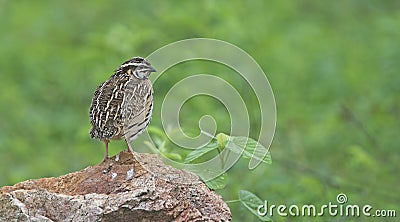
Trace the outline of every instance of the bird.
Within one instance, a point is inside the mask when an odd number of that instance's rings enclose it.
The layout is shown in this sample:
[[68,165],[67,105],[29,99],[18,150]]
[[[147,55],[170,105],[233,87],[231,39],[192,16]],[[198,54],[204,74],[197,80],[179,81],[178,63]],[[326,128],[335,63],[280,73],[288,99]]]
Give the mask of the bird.
[[91,138],[105,142],[105,153],[103,162],[108,159],[108,145],[111,139],[116,140],[124,138],[128,146],[128,151],[133,152],[133,149],[130,143],[147,128],[151,120],[153,105],[153,89],[152,84],[148,77],[151,73],[156,71],[147,60],[141,57],[135,57],[124,62],[115,70],[113,75],[107,80],[98,86],[93,95],[89,111],[89,116],[91,125],[90,134]]

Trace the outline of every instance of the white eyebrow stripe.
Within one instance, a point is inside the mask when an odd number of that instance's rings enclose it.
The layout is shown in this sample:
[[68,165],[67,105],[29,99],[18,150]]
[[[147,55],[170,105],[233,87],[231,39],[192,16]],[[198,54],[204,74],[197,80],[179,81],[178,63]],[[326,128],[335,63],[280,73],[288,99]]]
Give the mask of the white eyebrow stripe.
[[128,64],[124,64],[119,67],[123,67],[122,68],[124,67],[131,66],[138,66],[142,64],[143,63],[126,63]]

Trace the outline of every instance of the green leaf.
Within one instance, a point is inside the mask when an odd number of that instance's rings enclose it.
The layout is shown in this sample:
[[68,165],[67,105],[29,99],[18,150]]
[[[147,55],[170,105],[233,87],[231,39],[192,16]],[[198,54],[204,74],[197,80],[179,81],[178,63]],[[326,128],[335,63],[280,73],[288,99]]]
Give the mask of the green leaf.
[[181,162],[183,158],[182,157],[180,154],[176,153],[171,153],[166,152],[162,153],[166,158],[180,162]]
[[223,189],[226,185],[227,181],[227,175],[228,174],[224,173],[223,174],[217,177],[212,180],[208,181],[205,183],[210,189],[215,190]]
[[215,149],[218,148],[218,144],[215,142],[211,142],[211,143],[201,148],[195,150],[188,154],[185,159],[184,163],[189,163],[198,158]]
[[264,204],[263,201],[254,194],[249,191],[245,190],[241,190],[238,192],[239,200],[250,212],[256,216],[262,221],[272,221],[272,220],[269,216],[265,215],[264,216],[259,214],[258,211],[259,206]]
[[[226,143],[226,148],[227,148],[232,151],[239,154],[243,153],[241,157],[248,159],[254,158],[268,164],[272,164],[272,161],[270,153],[267,148],[266,149],[263,145],[251,138],[243,137],[239,137],[231,136],[227,144]],[[266,153],[265,155],[263,154]]]
[[160,129],[156,127],[149,126],[147,129],[147,130],[150,134],[155,135],[161,138],[161,140],[167,140],[167,138],[164,132]]
[[222,148],[219,150],[223,150],[225,148],[226,144],[228,141],[230,137],[227,135],[223,133],[220,133],[216,135],[216,139],[219,147]]

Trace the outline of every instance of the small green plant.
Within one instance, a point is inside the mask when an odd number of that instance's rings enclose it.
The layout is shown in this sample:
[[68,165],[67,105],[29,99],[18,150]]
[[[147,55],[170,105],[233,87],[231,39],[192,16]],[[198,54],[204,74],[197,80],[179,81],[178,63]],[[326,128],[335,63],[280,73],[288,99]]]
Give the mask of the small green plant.
[[246,207],[251,213],[255,215],[262,221],[272,221],[272,220],[269,216],[265,215],[260,215],[258,212],[258,210],[259,206],[264,204],[262,200],[254,194],[249,191],[245,190],[240,190],[238,193],[240,203]]
[[[223,133],[220,133],[215,136],[204,133],[212,138],[208,144],[202,147],[189,152],[181,150],[176,151],[164,132],[157,128],[149,127],[148,131],[152,135],[153,144],[147,141],[144,143],[149,147],[163,156],[177,162],[186,164],[197,163],[201,162],[206,159],[213,153],[219,156],[221,164],[221,169],[224,169],[225,165],[230,153],[233,152],[241,156],[239,157],[246,159],[254,158],[266,164],[272,164],[272,161],[270,153],[263,145],[251,138],[238,136],[230,136]],[[272,219],[266,215],[263,216],[258,214],[257,208],[264,203],[254,194],[246,190],[240,190],[238,193],[238,200],[225,201],[228,203],[239,202],[248,210],[262,221],[272,221]],[[204,182],[211,190],[217,190],[225,188],[227,181],[228,173],[224,172],[211,180]],[[201,177],[200,172],[192,171]],[[230,152],[222,152],[226,149]]]

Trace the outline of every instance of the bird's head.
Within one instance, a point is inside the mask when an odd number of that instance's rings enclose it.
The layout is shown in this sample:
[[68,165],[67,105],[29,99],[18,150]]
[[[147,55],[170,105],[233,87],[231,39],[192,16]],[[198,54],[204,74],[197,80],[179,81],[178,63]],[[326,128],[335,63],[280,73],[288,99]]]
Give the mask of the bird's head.
[[156,72],[156,71],[151,65],[148,61],[141,57],[135,57],[123,63],[118,69],[119,70],[126,72],[130,75],[134,76],[135,78],[142,79],[148,78],[148,77],[151,73],[152,72]]

